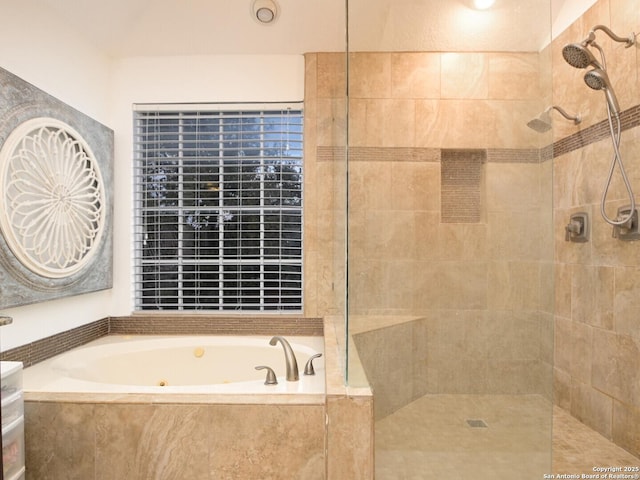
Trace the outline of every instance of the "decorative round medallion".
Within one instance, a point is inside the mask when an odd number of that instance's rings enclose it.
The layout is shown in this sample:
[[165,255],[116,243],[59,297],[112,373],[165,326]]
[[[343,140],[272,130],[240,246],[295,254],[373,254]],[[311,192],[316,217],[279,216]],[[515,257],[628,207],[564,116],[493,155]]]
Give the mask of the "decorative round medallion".
[[52,118],[37,118],[22,123],[9,136],[0,151],[0,227],[8,246],[19,261],[31,271],[47,278],[64,278],[74,274],[87,266],[100,243],[105,219],[105,199],[104,186],[97,161],[84,139],[68,124]]

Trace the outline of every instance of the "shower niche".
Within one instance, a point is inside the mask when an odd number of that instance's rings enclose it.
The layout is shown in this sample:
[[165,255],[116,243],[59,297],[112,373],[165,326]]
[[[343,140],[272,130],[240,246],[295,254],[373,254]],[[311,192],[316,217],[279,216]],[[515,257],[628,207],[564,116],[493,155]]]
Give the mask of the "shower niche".
[[5,70],[0,69],[0,205],[0,308],[19,306],[62,297],[110,288],[112,284],[112,197],[113,131]]

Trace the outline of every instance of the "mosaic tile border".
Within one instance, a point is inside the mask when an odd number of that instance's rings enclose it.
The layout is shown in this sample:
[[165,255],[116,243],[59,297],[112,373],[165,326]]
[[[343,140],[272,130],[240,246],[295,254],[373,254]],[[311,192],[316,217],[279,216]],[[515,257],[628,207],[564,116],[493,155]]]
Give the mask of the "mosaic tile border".
[[[588,145],[610,137],[608,120],[604,120],[560,140],[545,148],[547,149],[551,148],[553,153],[553,158],[563,155],[582,148]],[[640,125],[640,105],[636,105],[620,113],[621,128],[622,132]]]
[[[540,163],[576,150],[609,137],[609,127],[607,119],[597,123],[571,135],[539,149],[535,148],[520,149],[492,148],[486,149],[487,163]],[[442,149],[434,148],[404,147],[369,147],[355,146],[349,148],[349,159],[354,162],[367,161],[373,161],[386,162],[390,161],[429,162],[440,162]],[[318,146],[316,153],[318,162],[339,161],[345,161],[346,147]],[[640,126],[640,105],[636,105],[620,113],[621,127],[622,131]]]
[[167,315],[136,315],[123,317],[109,317],[18,347],[0,353],[0,361],[22,361],[25,368],[109,334],[183,335],[188,334],[199,335],[278,335],[301,336],[323,336],[323,320],[319,318],[287,317],[221,317],[202,315],[171,316]]

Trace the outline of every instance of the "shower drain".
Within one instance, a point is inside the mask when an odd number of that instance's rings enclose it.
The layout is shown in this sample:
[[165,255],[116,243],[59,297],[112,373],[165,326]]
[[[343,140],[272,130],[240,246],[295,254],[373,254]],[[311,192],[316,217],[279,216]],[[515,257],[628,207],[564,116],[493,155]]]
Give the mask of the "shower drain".
[[472,428],[488,428],[487,424],[484,420],[480,419],[467,419],[466,421],[468,425]]

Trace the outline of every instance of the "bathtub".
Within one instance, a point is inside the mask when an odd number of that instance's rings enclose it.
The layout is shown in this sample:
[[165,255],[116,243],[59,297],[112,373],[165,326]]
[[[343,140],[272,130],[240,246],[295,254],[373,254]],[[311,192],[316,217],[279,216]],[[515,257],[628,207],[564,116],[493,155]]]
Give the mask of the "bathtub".
[[[119,395],[123,394],[184,395],[188,394],[199,395],[206,394],[208,401],[214,400],[210,395],[323,395],[325,391],[324,357],[313,359],[315,375],[304,375],[304,366],[311,356],[324,351],[323,337],[286,337],[295,352],[299,370],[299,382],[288,382],[285,378],[285,357],[282,345],[269,345],[270,336],[177,336],[109,335],[25,369],[23,378],[25,398],[36,400],[50,398],[49,394],[69,396],[91,394]],[[255,370],[258,365],[267,365],[275,370],[278,385],[265,385],[266,370]]]
[[[191,478],[207,480],[222,478],[324,478],[326,458],[327,417],[324,356],[313,360],[316,375],[304,375],[304,366],[310,357],[324,350],[324,337],[285,336],[296,354],[300,381],[288,382],[285,378],[285,355],[281,344],[269,345],[270,336],[159,336],[109,335],[25,369],[23,375],[25,410],[26,468],[32,478],[65,478],[81,480],[127,479],[132,480]],[[257,365],[267,365],[275,369],[278,385],[265,385],[265,370],[255,371]]]

